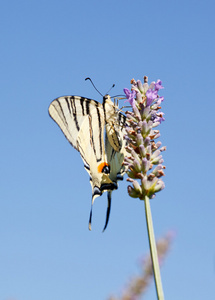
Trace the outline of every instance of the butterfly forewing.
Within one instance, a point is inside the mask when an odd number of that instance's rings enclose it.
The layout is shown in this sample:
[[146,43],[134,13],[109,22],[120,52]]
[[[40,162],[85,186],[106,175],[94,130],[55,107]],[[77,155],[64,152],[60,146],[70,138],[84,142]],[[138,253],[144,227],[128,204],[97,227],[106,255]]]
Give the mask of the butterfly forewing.
[[104,117],[103,108],[101,104],[96,101],[87,98],[76,96],[63,96],[65,97],[60,97],[56,99],[50,104],[49,109],[49,113],[52,118],[59,126],[63,132],[68,141],[72,144],[73,147],[77,149],[77,138],[78,134],[83,122],[85,121],[87,116],[92,116],[96,120],[95,115],[97,116],[99,110],[102,119],[104,123]]

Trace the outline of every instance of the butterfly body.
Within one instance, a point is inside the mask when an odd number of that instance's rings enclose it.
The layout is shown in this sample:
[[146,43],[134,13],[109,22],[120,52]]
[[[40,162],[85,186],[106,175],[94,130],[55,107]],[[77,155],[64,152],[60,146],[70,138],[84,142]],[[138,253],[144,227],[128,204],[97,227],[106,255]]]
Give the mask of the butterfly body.
[[[102,104],[92,99],[76,96],[66,96],[57,98],[53,100],[49,107],[49,113],[51,117],[58,125],[71,145],[80,153],[86,169],[90,176],[90,181],[92,188],[92,206],[96,197],[101,196],[104,191],[108,191],[108,204],[105,227],[106,228],[109,219],[111,200],[111,192],[118,188],[117,181],[122,180],[125,170],[122,164],[125,152],[125,142],[123,138],[126,119],[124,115],[120,113],[117,106],[111,100],[109,95],[104,96]],[[92,207],[91,208],[89,224],[89,229],[91,229]]]

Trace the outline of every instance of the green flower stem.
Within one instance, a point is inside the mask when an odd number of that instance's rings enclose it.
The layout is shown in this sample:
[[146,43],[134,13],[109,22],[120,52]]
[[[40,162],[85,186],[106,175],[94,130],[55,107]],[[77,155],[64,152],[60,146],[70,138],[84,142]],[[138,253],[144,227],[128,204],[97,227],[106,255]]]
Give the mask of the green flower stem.
[[159,300],[164,300],[164,296],[163,291],[160,273],[160,271],[158,259],[157,250],[154,233],[153,226],[151,211],[149,199],[146,195],[144,200],[145,204],[145,208],[146,220],[148,232],[149,242],[151,255],[153,268],[154,274],[155,286],[156,284],[157,298]]

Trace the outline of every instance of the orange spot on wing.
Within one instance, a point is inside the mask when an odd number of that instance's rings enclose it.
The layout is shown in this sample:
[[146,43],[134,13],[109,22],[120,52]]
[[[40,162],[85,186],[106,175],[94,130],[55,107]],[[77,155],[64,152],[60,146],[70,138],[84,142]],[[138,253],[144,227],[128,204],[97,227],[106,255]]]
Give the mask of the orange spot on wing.
[[98,168],[98,172],[101,173],[102,173],[102,171],[105,166],[109,166],[109,164],[105,162],[104,162],[100,164],[99,163],[97,170]]

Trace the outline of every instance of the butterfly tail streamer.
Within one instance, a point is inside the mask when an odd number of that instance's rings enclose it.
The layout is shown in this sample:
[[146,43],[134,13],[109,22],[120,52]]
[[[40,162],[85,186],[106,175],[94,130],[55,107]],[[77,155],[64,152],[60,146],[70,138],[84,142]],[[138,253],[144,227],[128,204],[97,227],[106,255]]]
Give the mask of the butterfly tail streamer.
[[92,206],[91,204],[90,217],[89,218],[88,229],[91,231],[92,215]]
[[104,232],[108,224],[109,220],[110,213],[111,209],[111,199],[112,191],[108,191],[107,196],[108,203],[107,207],[106,218],[105,227],[104,225],[103,232]]
[[[108,224],[109,220],[110,213],[111,209],[111,199],[112,191],[108,191],[107,196],[107,206],[106,219],[105,224],[103,229],[103,233],[104,232]],[[92,212],[94,200],[94,196],[92,199],[91,209],[90,211],[89,222],[88,227],[91,232],[92,226],[91,227],[92,222]]]
[[[91,207],[89,220],[88,227],[91,232],[92,215],[92,212],[94,201],[96,197],[101,196],[102,193],[101,192],[98,188],[94,187],[93,190],[92,198]],[[92,185],[92,182],[91,183]]]

